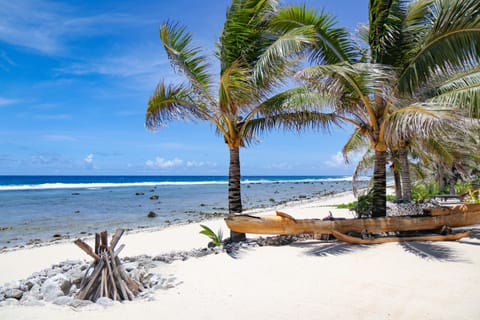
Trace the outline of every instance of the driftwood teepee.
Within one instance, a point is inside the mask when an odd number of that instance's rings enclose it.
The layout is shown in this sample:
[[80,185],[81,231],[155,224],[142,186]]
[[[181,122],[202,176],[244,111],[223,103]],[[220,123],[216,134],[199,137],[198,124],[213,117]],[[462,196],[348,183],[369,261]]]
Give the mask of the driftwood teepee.
[[95,301],[101,297],[106,297],[117,301],[129,300],[133,300],[141,290],[140,284],[128,275],[122,266],[118,255],[124,247],[123,243],[116,251],[115,248],[124,232],[124,229],[118,229],[113,236],[108,247],[107,231],[95,234],[95,246],[94,250],[86,243],[80,239],[75,240],[74,243],[95,260],[86,272],[80,285],[80,289],[77,295],[78,299]]

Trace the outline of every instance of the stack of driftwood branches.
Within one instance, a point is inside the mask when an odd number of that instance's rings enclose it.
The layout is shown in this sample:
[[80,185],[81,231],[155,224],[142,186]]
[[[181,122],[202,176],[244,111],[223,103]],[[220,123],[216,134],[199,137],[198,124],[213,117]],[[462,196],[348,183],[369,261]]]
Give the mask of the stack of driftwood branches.
[[81,239],[77,239],[74,243],[95,260],[89,268],[88,268],[80,285],[80,289],[77,296],[78,299],[95,301],[101,297],[106,297],[116,301],[131,300],[141,291],[140,284],[128,275],[122,266],[118,255],[124,247],[123,243],[116,251],[115,248],[124,232],[124,229],[118,229],[113,236],[108,247],[107,231],[95,234],[95,248],[93,249]]

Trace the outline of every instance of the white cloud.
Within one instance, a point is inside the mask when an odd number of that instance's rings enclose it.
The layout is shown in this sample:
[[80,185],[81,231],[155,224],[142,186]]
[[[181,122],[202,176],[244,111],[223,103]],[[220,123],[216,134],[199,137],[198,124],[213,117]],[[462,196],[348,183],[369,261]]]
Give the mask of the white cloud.
[[172,159],[173,160],[168,160],[161,157],[156,157],[155,160],[147,160],[145,164],[149,167],[156,168],[168,168],[177,167],[183,165],[184,161],[180,159],[176,158]]
[[94,156],[93,154],[89,154],[85,157],[84,162],[87,164],[92,164],[94,160]]

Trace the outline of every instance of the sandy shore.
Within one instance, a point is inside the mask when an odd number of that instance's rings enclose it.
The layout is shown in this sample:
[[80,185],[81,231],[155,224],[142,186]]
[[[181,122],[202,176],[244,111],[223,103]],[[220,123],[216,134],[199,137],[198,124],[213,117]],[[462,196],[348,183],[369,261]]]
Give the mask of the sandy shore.
[[[105,307],[95,305],[76,309],[47,303],[42,307],[10,306],[0,307],[0,319],[223,319],[453,319],[480,319],[480,232],[475,232],[476,236],[456,242],[424,243],[422,247],[406,247],[399,244],[388,244],[366,247],[316,241],[298,242],[287,246],[244,249],[235,259],[225,253],[164,264],[152,271],[172,280],[173,288],[156,291],[153,301],[136,301]],[[199,224],[190,224],[157,231],[127,233],[121,240],[126,246],[120,256],[156,255],[173,251],[207,247],[208,239],[199,233]],[[70,242],[0,253],[0,284],[24,278],[55,263],[69,259],[86,259],[85,254]],[[332,197],[293,205],[281,210],[297,218],[322,218],[331,211],[335,216],[352,217],[349,211],[328,206],[355,200],[351,194],[345,193]],[[227,233],[227,228],[222,219],[205,222],[214,230],[221,228]]]

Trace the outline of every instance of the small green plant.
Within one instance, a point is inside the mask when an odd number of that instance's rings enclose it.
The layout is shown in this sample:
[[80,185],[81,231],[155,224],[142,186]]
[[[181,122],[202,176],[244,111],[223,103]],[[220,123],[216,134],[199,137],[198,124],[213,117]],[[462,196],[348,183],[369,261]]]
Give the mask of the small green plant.
[[478,190],[474,191],[473,189],[469,189],[468,192],[469,196],[467,201],[470,203],[475,204],[480,204],[480,187]]
[[431,196],[440,194],[440,192],[438,184],[434,182],[421,182],[414,184],[412,188],[412,199],[416,201],[417,202],[422,202],[426,200],[431,197]]
[[203,230],[202,229],[199,233],[204,235],[210,238],[211,240],[211,244],[214,246],[221,246],[223,241],[223,233],[221,229],[219,229],[217,233],[216,233],[207,226],[203,225],[199,225],[201,226]]

